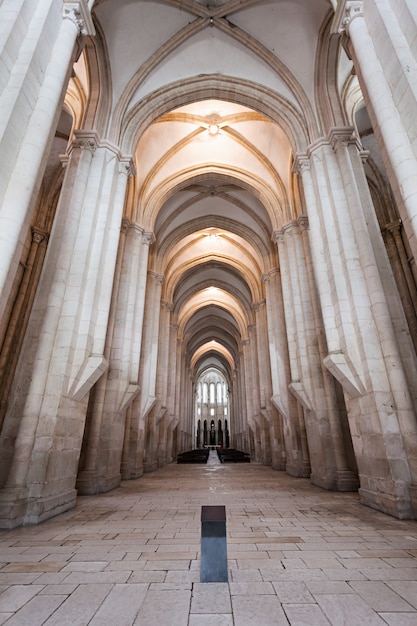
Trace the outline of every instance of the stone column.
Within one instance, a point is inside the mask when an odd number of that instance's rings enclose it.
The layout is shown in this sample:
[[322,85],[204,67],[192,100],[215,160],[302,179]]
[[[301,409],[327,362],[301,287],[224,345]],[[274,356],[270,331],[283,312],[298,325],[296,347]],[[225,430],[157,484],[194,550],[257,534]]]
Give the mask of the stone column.
[[74,505],[76,493],[74,489],[88,399],[88,391],[107,369],[107,362],[104,353],[117,251],[127,178],[130,171],[130,160],[123,158],[115,147],[101,141],[96,134],[79,133],[69,152],[69,159],[53,230],[11,394],[13,399],[3,427],[0,456],[8,468],[1,473],[7,475],[6,488],[0,498],[9,509],[6,515],[13,519],[10,524],[41,521]]
[[[309,446],[309,455],[311,467],[311,479],[313,483],[325,488],[337,489],[337,462],[334,449],[337,442],[330,443],[332,439],[329,418],[328,399],[324,383],[320,356],[317,343],[317,335],[320,331],[314,317],[311,287],[307,270],[308,260],[304,248],[300,223],[294,222],[285,226],[282,232],[276,234],[277,238],[284,298],[284,306],[292,381],[288,387],[303,407],[305,416],[305,425]],[[299,438],[303,435],[300,429]]]
[[[43,175],[49,148],[58,120],[74,57],[74,46],[78,35],[94,35],[94,30],[86,0],[59,3],[53,0],[45,0],[40,2],[7,1],[7,6],[2,5],[2,17],[5,21],[1,32],[4,39],[0,60],[2,68],[0,106],[2,113],[0,121],[0,153],[8,156],[0,162],[0,286],[0,320],[3,315],[10,293],[30,223],[33,207]],[[22,119],[28,119],[27,123],[22,123]]]
[[14,296],[10,319],[1,349],[0,370],[0,432],[2,427],[8,403],[8,398],[25,332],[27,325],[46,251],[48,237],[47,233],[33,227],[31,243],[27,258],[22,266],[22,276],[18,292]]
[[[417,85],[415,79],[415,54],[410,47],[410,41],[417,36],[417,25],[415,21],[415,7],[403,0],[396,0],[396,11],[391,7],[387,0],[342,0],[339,5],[333,26],[333,31],[342,33],[350,38],[349,47],[375,133],[382,153],[384,157],[397,205],[407,233],[414,258],[417,258],[417,147],[414,135],[415,119],[415,112],[417,105]],[[404,22],[404,17],[407,13],[411,17]],[[404,31],[406,27],[408,31],[407,36]]]
[[163,419],[164,441],[159,442],[160,449],[158,451],[158,464],[163,465],[167,462],[168,452],[167,448],[168,434],[168,430],[170,422],[170,417],[167,411],[167,397],[170,354],[170,331],[171,329],[170,320],[172,308],[172,304],[162,300],[156,305],[160,308],[159,326],[158,359],[156,377],[156,387],[155,389],[156,403],[154,410],[158,425]]
[[[144,323],[144,341],[141,354],[140,381],[140,416],[141,420],[147,420],[148,428],[152,428],[152,434],[151,438],[152,444],[150,448],[148,445],[147,454],[151,457],[153,465],[158,463],[157,455],[158,447],[160,440],[159,432],[161,428],[161,421],[166,411],[154,410],[156,402],[156,380],[158,349],[159,323],[159,315],[161,307],[161,291],[164,277],[149,270],[148,275],[148,285],[146,301],[146,309]],[[164,459],[165,457],[165,447],[164,449]]]
[[280,273],[278,269],[274,269],[261,277],[265,285],[266,301],[267,329],[269,347],[268,351],[270,360],[272,391],[272,402],[277,412],[273,427],[274,431],[272,449],[272,466],[276,469],[285,469],[286,465],[287,449],[290,460],[296,447],[290,415],[297,414],[296,401],[293,395],[289,393],[288,386],[291,381],[286,338],[282,293],[280,286]]
[[361,156],[350,129],[332,129],[328,137],[317,142],[309,150],[309,170],[305,158],[301,169],[310,226],[310,241],[329,354],[324,359],[325,365],[343,387],[361,485],[360,492],[362,502],[399,517],[412,516],[417,464],[417,427],[412,396],[415,392],[417,375],[410,340],[399,320],[398,294],[383,253],[381,237],[376,236],[375,216],[363,171]]
[[404,305],[404,309],[414,346],[417,352],[417,284],[409,260],[408,255],[402,234],[402,222],[400,219],[385,225],[384,232],[388,255],[393,266],[393,270],[398,288]]
[[[141,355],[144,332],[143,328],[149,247],[154,239],[153,234],[137,225],[123,220],[124,242],[120,273],[115,291],[114,320],[108,340],[109,375],[102,378],[98,386],[102,390],[103,400],[95,403],[93,415],[93,421],[87,446],[87,461],[77,480],[77,487],[80,493],[87,494],[107,491],[119,485],[121,477],[122,452],[127,428],[131,436],[139,436],[140,428],[133,427],[131,420],[141,425],[141,403],[135,405],[135,412],[128,411],[130,424],[125,424],[126,411],[141,389],[140,377]],[[136,453],[136,441],[129,440],[129,449]],[[128,462],[129,467],[137,465],[136,458],[132,463]]]

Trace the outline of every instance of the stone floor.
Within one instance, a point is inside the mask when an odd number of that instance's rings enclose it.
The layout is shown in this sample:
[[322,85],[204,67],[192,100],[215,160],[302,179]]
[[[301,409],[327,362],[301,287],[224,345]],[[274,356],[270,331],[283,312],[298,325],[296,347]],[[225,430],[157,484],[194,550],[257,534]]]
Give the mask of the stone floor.
[[[356,494],[329,493],[313,486],[305,479],[296,479],[258,464],[220,464],[212,456],[207,465],[170,465],[107,494],[79,498],[75,509],[38,526],[0,532],[0,623],[9,626],[83,626],[186,626],[353,625],[417,625],[417,521],[399,521],[360,505]],[[227,540],[229,583],[200,583],[200,559],[201,505],[225,505],[227,514]]]

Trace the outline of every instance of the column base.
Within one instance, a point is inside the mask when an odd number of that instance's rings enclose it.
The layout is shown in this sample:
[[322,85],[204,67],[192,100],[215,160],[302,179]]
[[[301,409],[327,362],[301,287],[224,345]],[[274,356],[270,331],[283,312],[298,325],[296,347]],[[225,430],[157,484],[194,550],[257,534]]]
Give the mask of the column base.
[[363,488],[359,488],[360,503],[399,519],[412,519],[416,516],[413,513],[411,500],[403,496],[398,496],[391,494],[377,492],[373,492]]
[[311,474],[311,465],[307,462],[304,462],[295,464],[287,463],[285,469],[288,474],[295,477],[302,478],[310,478]]
[[350,470],[341,470],[336,472],[336,476],[337,490],[341,492],[357,492],[359,488],[359,480],[356,474]]
[[121,482],[121,474],[108,478],[99,477],[96,471],[92,470],[85,470],[80,473],[77,479],[76,486],[79,495],[93,495],[107,492],[119,487]]
[[121,472],[121,479],[122,481],[129,480],[134,480],[140,478],[142,475],[143,477],[144,469],[142,465],[135,468],[128,468],[130,467],[123,468],[123,466],[122,465]]
[[120,487],[121,481],[121,475],[120,473],[112,477],[106,478],[99,478],[98,485],[99,493],[104,493]]
[[27,490],[24,488],[7,489],[7,488],[0,491],[0,529],[12,529],[21,526],[24,522],[26,512],[28,503],[27,496]]
[[273,461],[271,466],[272,468],[273,469],[279,471],[286,471],[286,461],[284,460],[280,461]]
[[155,471],[158,467],[158,465],[156,461],[155,461],[151,463],[145,463],[144,466],[144,471],[145,473],[149,473]]
[[75,507],[76,504],[77,492],[74,488],[66,492],[28,500],[27,509],[23,524],[37,524]]
[[92,470],[84,470],[79,473],[76,482],[76,488],[79,495],[93,495],[98,493],[97,479],[97,475],[96,471]]
[[410,495],[411,507],[412,515],[414,519],[417,519],[417,485],[413,484],[414,485],[410,485],[409,490]]

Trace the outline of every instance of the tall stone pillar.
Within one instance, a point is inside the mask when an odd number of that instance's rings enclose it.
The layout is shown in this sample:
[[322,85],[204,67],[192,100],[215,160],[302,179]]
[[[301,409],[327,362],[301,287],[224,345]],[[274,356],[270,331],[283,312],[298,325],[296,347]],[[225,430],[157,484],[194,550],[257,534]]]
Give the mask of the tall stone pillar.
[[147,421],[147,426],[150,431],[148,435],[151,444],[147,446],[147,463],[153,467],[158,465],[157,452],[160,439],[159,433],[161,420],[164,414],[154,410],[156,402],[156,380],[158,349],[159,321],[161,291],[164,277],[149,270],[143,335],[144,339],[141,354],[140,379],[140,421]]
[[170,321],[172,308],[172,304],[162,300],[154,305],[160,308],[159,323],[158,348],[158,356],[155,391],[156,403],[153,410],[157,425],[163,420],[163,430],[164,434],[163,441],[158,441],[158,451],[157,456],[159,465],[164,465],[167,461],[168,451],[167,453],[168,430],[171,420],[167,410],[167,398],[170,352],[170,332],[171,328]]
[[177,442],[174,438],[174,431],[180,421],[178,412],[176,412],[177,392],[176,382],[177,378],[178,356],[177,351],[180,350],[180,343],[178,340],[178,325],[174,323],[170,322],[169,327],[169,347],[167,373],[169,375],[166,381],[166,419],[169,419],[169,424],[170,440],[167,449],[167,458],[174,459],[178,447]]
[[346,45],[352,57],[373,127],[388,173],[398,208],[408,236],[413,255],[417,260],[417,143],[415,137],[415,111],[417,107],[417,84],[415,78],[415,53],[411,46],[417,35],[417,27],[415,3],[405,0],[342,0],[338,6],[333,27],[333,32],[339,32],[348,38]]
[[[79,35],[94,35],[94,29],[86,0],[56,2],[52,0],[29,2],[9,0],[2,5],[2,41],[0,57],[2,72],[0,82],[0,153],[8,156],[0,161],[0,320],[3,315],[21,256],[34,205],[47,161],[46,157],[55,131],[74,58],[75,41]],[[27,123],[22,123],[21,119],[28,119]]]
[[304,409],[311,467],[311,479],[313,483],[326,488],[342,490],[356,489],[357,485],[355,477],[350,475],[345,458],[341,427],[337,421],[338,411],[334,397],[325,380],[329,375],[322,365],[322,357],[319,347],[319,337],[322,332],[320,320],[316,319],[314,312],[315,291],[308,272],[309,260],[309,250],[305,249],[303,236],[306,226],[302,218],[298,221],[287,225],[277,237],[283,289],[292,381],[289,387]]
[[0,444],[1,472],[4,488],[0,495],[0,516],[5,524],[17,525],[23,522],[38,522],[73,506],[75,502],[75,483],[90,389],[107,369],[108,362],[104,354],[121,221],[130,159],[123,158],[115,147],[101,141],[95,133],[80,132],[71,148],[54,226],[11,393],[12,401],[6,417]]
[[305,434],[305,426],[300,430],[299,419],[299,410],[295,396],[289,390],[291,378],[289,358],[281,283],[281,273],[277,270],[263,276],[266,294],[266,306],[269,348],[272,382],[272,402],[280,417],[275,424],[275,445],[273,449],[279,450],[279,456],[272,460],[274,469],[286,469],[289,474],[297,476],[310,476],[309,454]]
[[415,491],[417,463],[417,427],[414,401],[417,376],[416,364],[404,317],[397,319],[401,307],[395,306],[398,295],[388,264],[381,239],[376,237],[372,203],[363,171],[360,151],[349,129],[331,129],[328,137],[311,146],[308,156],[299,158],[310,225],[310,241],[328,351],[323,363],[343,387],[360,480],[360,494],[362,502],[398,517],[411,517],[415,508]]
[[258,420],[261,436],[261,446],[262,462],[267,465],[271,464],[270,432],[271,421],[272,417],[270,413],[270,399],[272,394],[271,385],[271,378],[268,360],[264,358],[267,353],[266,345],[267,343],[265,306],[265,301],[257,301],[252,306],[255,319],[255,323],[253,331],[255,335],[256,356],[257,384],[259,391]]
[[[122,453],[126,431],[132,438],[140,434],[140,404],[135,406],[135,411],[126,411],[141,390],[140,377],[141,355],[144,334],[143,329],[149,248],[154,239],[153,233],[144,230],[139,226],[124,220],[122,226],[123,243],[117,284],[115,284],[112,325],[108,334],[107,349],[109,364],[109,373],[98,382],[86,447],[86,462],[78,476],[77,485],[79,493],[88,494],[107,491],[119,485],[121,478]],[[129,449],[135,456],[137,447],[134,440],[129,439]],[[136,467],[138,459],[134,458],[127,466]]]

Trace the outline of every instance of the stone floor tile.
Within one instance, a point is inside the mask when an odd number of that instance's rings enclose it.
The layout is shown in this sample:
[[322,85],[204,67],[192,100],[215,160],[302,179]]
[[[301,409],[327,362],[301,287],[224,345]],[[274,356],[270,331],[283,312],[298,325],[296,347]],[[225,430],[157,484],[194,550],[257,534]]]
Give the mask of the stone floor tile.
[[235,626],[288,626],[288,622],[277,596],[264,596],[248,595],[246,596],[236,596],[232,597],[232,602],[234,622]]
[[51,562],[41,561],[43,562],[29,563],[10,563],[4,567],[1,571],[3,573],[22,573],[37,572],[41,573],[52,572],[56,572],[62,570],[66,564],[66,562]]
[[108,561],[72,561],[69,563],[64,565],[61,570],[63,573],[78,572],[99,572],[103,571],[108,565]]
[[251,570],[244,570],[232,569],[230,572],[229,580],[235,582],[261,582],[262,578],[260,573],[257,569]]
[[24,585],[18,584],[8,587],[0,596],[0,612],[14,612],[18,610],[43,589],[43,586],[37,585]]
[[128,583],[161,583],[165,582],[166,576],[166,572],[161,570],[153,571],[146,571],[140,570],[138,571],[133,571],[128,580]]
[[283,607],[288,620],[291,626],[330,626],[330,623],[322,611],[317,605],[305,604],[284,604]]
[[63,583],[61,584],[50,584],[46,585],[39,593],[39,595],[69,595],[74,592],[78,585],[73,583],[74,584],[67,584]]
[[38,595],[33,598],[11,617],[11,619],[6,623],[10,626],[41,626],[58,608],[65,601],[65,596],[59,595]]
[[292,582],[282,581],[282,582],[272,584],[281,603],[298,604],[315,603],[315,601],[304,582]]
[[158,590],[162,591],[173,590],[192,590],[192,582],[173,582],[155,583],[150,583],[149,589],[153,591],[158,591]]
[[[350,585],[365,601],[372,609],[378,612],[389,611],[396,611],[401,612],[414,611],[413,607],[404,600],[384,583],[375,581],[351,581]],[[417,622],[417,615],[416,617],[416,624]]]
[[201,614],[192,614],[189,619],[188,626],[234,626],[233,618],[231,614],[221,615],[223,614],[211,614],[207,615]]
[[306,581],[306,585],[312,595],[315,596],[318,594],[334,594],[355,593],[351,586],[347,582],[343,581]]
[[191,559],[196,559],[198,554],[194,551],[183,552],[171,551],[173,552],[165,551],[150,553],[143,553],[140,559],[144,559],[148,561],[171,560],[184,560],[188,561]]
[[166,573],[166,577],[165,582],[174,583],[195,583],[200,582],[200,568],[197,570],[179,570]]
[[397,581],[387,582],[388,586],[416,609],[417,609],[417,580],[402,580],[401,582]]
[[153,561],[148,560],[145,565],[144,570],[162,570],[166,571],[171,570],[171,571],[180,570],[184,570],[188,571],[190,568],[190,560],[163,560],[165,561],[151,560]]
[[130,571],[118,572],[109,571],[91,572],[70,572],[65,580],[67,584],[76,583],[85,585],[88,584],[104,584],[108,583],[113,584],[120,583],[118,584],[126,583],[131,574]]
[[63,583],[69,574],[60,572],[47,572],[49,573],[44,573],[37,576],[35,583],[40,585],[59,584]]
[[133,623],[145,598],[148,588],[148,584],[135,584],[116,584],[112,589],[99,609],[89,623],[89,626],[102,626],[106,624],[118,626],[131,626]]
[[358,569],[360,570],[374,568],[382,568],[387,567],[386,563],[383,559],[373,558],[368,558],[365,557],[361,558],[356,558],[340,559],[343,566],[349,569]]
[[231,603],[229,587],[228,583],[220,583],[213,582],[209,583],[195,583],[193,587],[190,614],[198,613],[201,614],[206,614],[215,613],[226,614],[231,613]]
[[397,568],[385,567],[387,568],[378,568],[364,569],[360,572],[369,580],[398,581],[413,581],[417,580],[417,572],[416,568],[409,568],[405,569]]
[[274,588],[270,582],[229,582],[230,593],[232,596],[241,595],[255,595],[271,595],[275,594]]
[[416,614],[404,613],[385,613],[383,612],[379,614],[381,618],[385,620],[386,623],[390,626],[416,626],[417,622]]
[[306,569],[309,567],[308,566],[303,559],[299,558],[293,558],[289,559],[281,559],[281,562],[285,570],[300,569]]
[[411,558],[413,557],[405,558],[393,558],[389,557],[389,558],[384,557],[384,561],[390,566],[396,568],[417,568],[417,558]]
[[330,595],[317,595],[316,598],[319,606],[331,624],[336,626],[340,625],[347,626],[361,626],[366,624],[368,626],[384,626],[384,622],[368,605],[361,597],[357,595],[353,596],[348,594],[340,595],[328,594]]
[[270,558],[267,552],[263,551],[256,550],[245,550],[239,551],[241,550],[236,549],[236,546],[231,546],[228,550],[228,557],[231,559],[238,559],[236,560],[249,559],[257,560],[264,559],[268,559]]
[[0,625],[4,624],[6,621],[12,617],[13,617],[13,613],[0,613]]
[[107,584],[85,584],[78,587],[60,606],[46,622],[44,622],[45,626],[85,626],[90,621],[112,589],[113,585]]
[[148,591],[141,606],[137,617],[134,622],[134,626],[188,626],[188,620],[191,596],[191,590],[189,591],[166,591],[162,592]]
[[[191,590],[200,584],[200,513],[202,504],[225,504],[227,519],[229,589],[233,594],[232,608],[236,607],[235,625],[263,626],[271,623],[268,611],[274,616],[273,624],[288,624],[277,595],[262,592],[269,589],[293,590],[284,605],[294,624],[303,624],[305,610],[310,610],[310,626],[321,602],[351,607],[349,603],[358,601],[362,611],[355,626],[361,626],[369,615],[372,623],[379,615],[368,606],[352,583],[389,584],[389,591],[411,607],[406,611],[379,610],[386,624],[406,625],[417,617],[417,610],[410,601],[417,597],[416,583],[417,529],[415,521],[400,521],[360,505],[357,494],[327,492],[311,485],[307,479],[295,479],[258,463],[245,467],[224,465],[210,475],[205,468],[172,465],[123,484],[121,489],[97,496],[78,498],[76,508],[35,527],[24,527],[0,534],[0,594],[17,585],[42,589],[20,607],[20,611],[39,598],[53,596],[62,603],[49,619],[65,615],[63,607],[68,608],[72,626],[79,622],[77,602],[85,603],[87,620],[96,619],[94,615],[116,586],[145,585],[148,591],[136,617],[128,618],[143,624],[178,626],[201,626],[233,624],[232,613],[191,613]],[[109,590],[99,602],[93,591],[103,587]],[[0,624],[11,617],[10,611],[3,611]],[[256,621],[245,621],[253,609]],[[157,607],[162,598],[165,609]],[[245,602],[249,612],[244,612]]]

